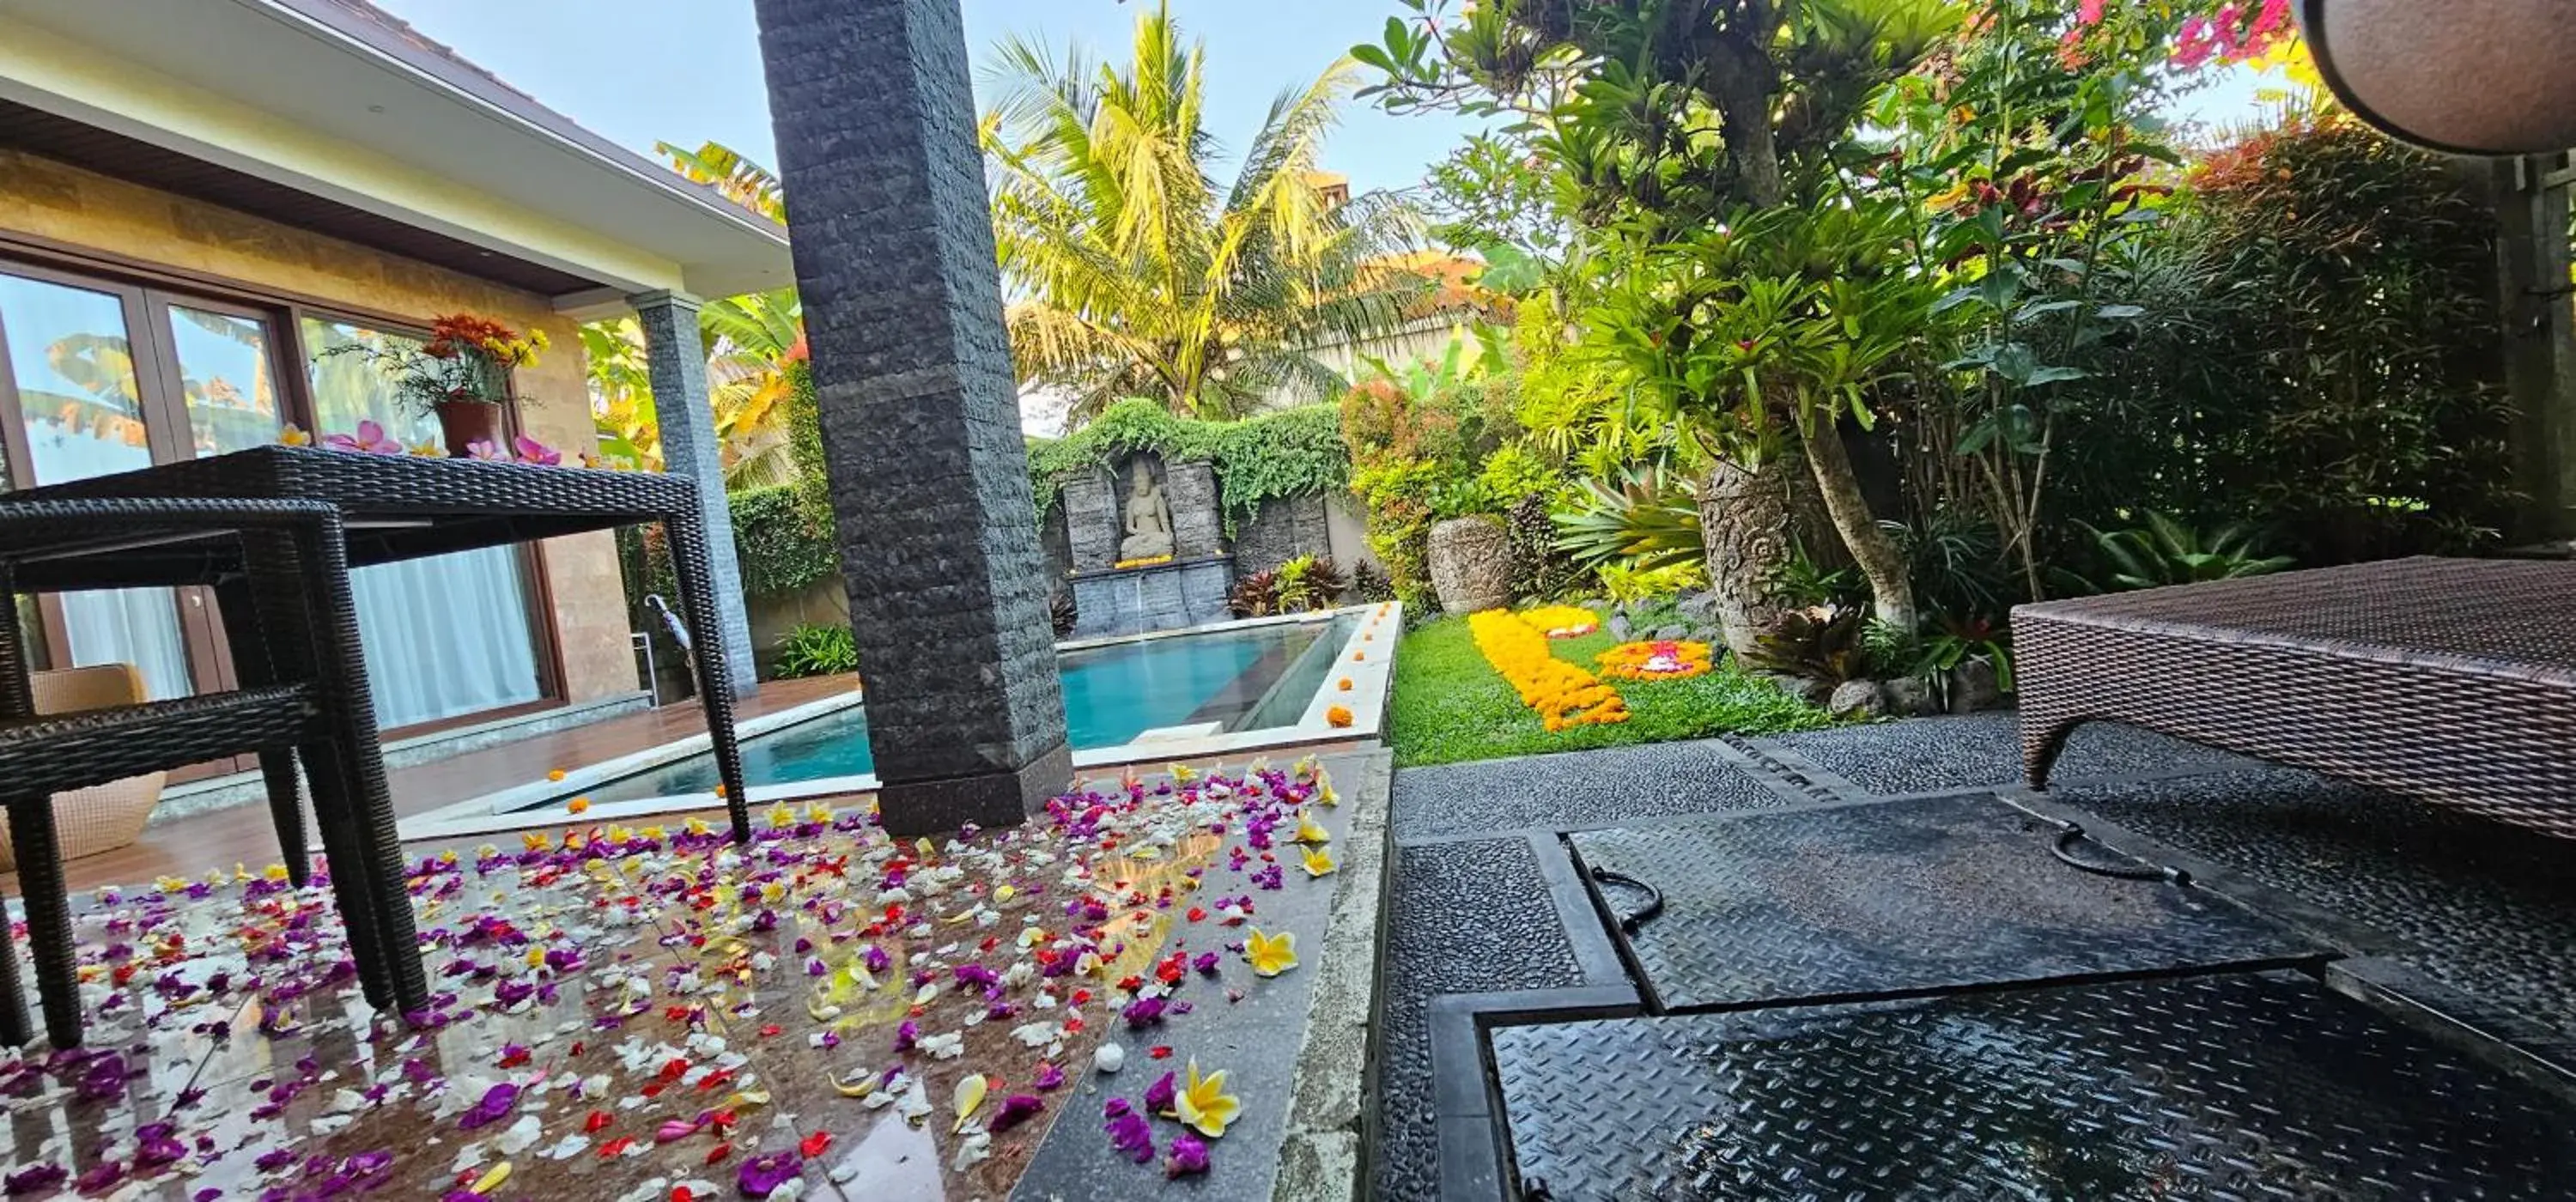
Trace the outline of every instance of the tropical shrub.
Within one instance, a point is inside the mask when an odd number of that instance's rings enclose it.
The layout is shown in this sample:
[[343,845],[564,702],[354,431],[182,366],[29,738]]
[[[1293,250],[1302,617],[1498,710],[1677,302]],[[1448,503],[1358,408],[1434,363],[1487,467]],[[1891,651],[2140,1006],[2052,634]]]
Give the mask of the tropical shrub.
[[829,675],[855,671],[859,663],[853,631],[847,625],[801,624],[782,636],[777,645],[781,651],[775,670],[777,677],[784,679]]
[[2149,512],[2144,526],[2110,531],[2091,530],[2095,545],[2109,568],[2110,589],[2136,589],[2228,579],[2272,573],[2291,566],[2294,561],[2288,556],[2262,554],[2255,531],[2248,524],[2230,524],[2206,532],[2195,530],[2165,514]]
[[2223,391],[2198,396],[2195,445],[2202,455],[2203,520],[2258,520],[2305,563],[2337,563],[2416,553],[2459,554],[2493,543],[2513,507],[2512,410],[2499,378],[2500,327],[2494,290],[2495,221],[2443,159],[2390,140],[2343,114],[2302,114],[2214,154],[2194,173],[2178,231],[2212,261],[2216,336],[2203,353],[2215,361]]
[[1277,602],[1280,612],[1304,612],[1329,608],[1336,604],[1349,583],[1330,559],[1302,554],[1283,562],[1276,571]]
[[1604,594],[1615,602],[1626,604],[1671,597],[1677,594],[1707,587],[1708,581],[1704,563],[1699,561],[1677,562],[1658,567],[1645,568],[1615,561],[1602,564],[1595,570]]

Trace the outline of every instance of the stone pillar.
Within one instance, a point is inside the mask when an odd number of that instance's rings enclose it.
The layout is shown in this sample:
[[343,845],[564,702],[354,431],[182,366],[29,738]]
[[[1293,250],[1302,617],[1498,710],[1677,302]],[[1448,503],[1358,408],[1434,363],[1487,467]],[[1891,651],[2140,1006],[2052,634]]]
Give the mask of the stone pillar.
[[1180,560],[1209,557],[1223,554],[1219,489],[1210,465],[1203,462],[1172,462],[1167,466],[1164,490],[1173,517],[1174,557]]
[[822,438],[855,630],[884,826],[900,836],[1020,821],[1071,782],[1071,762],[1048,613],[1049,583],[1035,528],[958,0],[755,0],[784,189],[795,198],[789,225],[816,381]]
[[1117,497],[1111,481],[1104,472],[1087,472],[1067,482],[1061,490],[1072,569],[1077,572],[1092,572],[1110,569],[1115,562],[1121,531]]
[[631,296],[644,337],[666,474],[684,477],[694,483],[706,524],[714,602],[721,620],[719,631],[691,631],[693,638],[719,638],[727,660],[729,684],[734,697],[746,697],[756,688],[756,664],[726,491],[699,322],[700,300],[684,294],[666,291]]

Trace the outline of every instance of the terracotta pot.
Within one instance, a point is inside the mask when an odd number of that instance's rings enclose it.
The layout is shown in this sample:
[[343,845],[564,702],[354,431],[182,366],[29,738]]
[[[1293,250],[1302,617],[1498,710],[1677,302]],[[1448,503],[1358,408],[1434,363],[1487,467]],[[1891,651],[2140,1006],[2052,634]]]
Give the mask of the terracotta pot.
[[470,457],[472,444],[482,441],[501,448],[504,441],[501,405],[490,401],[450,400],[437,404],[436,411],[448,453],[457,458]]
[[1428,543],[1428,570],[1443,612],[1461,614],[1508,606],[1511,601],[1511,558],[1505,528],[1499,520],[1482,515],[1445,520],[1430,529]]

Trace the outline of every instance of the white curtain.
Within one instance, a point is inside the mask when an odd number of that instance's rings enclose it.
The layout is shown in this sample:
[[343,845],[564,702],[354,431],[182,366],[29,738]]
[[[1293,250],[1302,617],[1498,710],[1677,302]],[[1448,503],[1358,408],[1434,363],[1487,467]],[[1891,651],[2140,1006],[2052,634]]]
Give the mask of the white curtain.
[[[390,728],[449,718],[539,699],[540,689],[521,550],[504,547],[364,568],[352,573],[352,588],[379,725]],[[440,431],[435,419],[400,408],[384,375],[359,356],[318,354],[328,348],[358,343],[388,346],[418,340],[308,316],[304,322],[305,343],[317,356],[309,366],[320,433],[354,433],[360,421],[374,420],[405,444],[437,439]]]
[[130,589],[60,594],[69,647],[70,666],[82,667],[113,663],[130,663],[138,667],[151,699],[174,699],[192,694],[192,680],[171,591],[161,589]]
[[502,547],[368,567],[352,573],[352,586],[378,722],[386,728],[428,722],[535,700],[540,696],[533,640],[528,622],[521,560],[515,549]]

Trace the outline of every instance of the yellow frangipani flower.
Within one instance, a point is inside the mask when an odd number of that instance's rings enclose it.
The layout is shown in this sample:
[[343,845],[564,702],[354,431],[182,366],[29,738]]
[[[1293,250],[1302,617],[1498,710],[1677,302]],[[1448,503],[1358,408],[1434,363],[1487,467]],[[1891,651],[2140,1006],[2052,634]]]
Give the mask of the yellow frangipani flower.
[[658,824],[644,826],[639,832],[640,836],[649,841],[659,842],[664,840],[666,836],[666,830]]
[[1319,877],[1330,874],[1337,869],[1337,864],[1327,849],[1320,847],[1308,849],[1302,859],[1302,866],[1310,877]]
[[1294,837],[1296,842],[1311,844],[1322,844],[1330,842],[1331,834],[1308,813],[1301,813]]
[[1222,1137],[1227,1127],[1241,1113],[1240,1099],[1225,1091],[1227,1073],[1223,1069],[1203,1076],[1193,1059],[1188,1065],[1186,1084],[1175,1096],[1175,1109],[1182,1122],[1210,1139]]
[[686,820],[685,828],[690,835],[703,837],[712,834],[712,827],[702,818],[692,817]]
[[1189,784],[1197,778],[1197,772],[1188,765],[1180,763],[1172,763],[1167,766],[1167,770],[1173,781],[1178,784]]
[[549,836],[541,832],[529,832],[522,835],[523,846],[526,850],[534,852],[542,852],[550,849],[552,842]]
[[288,423],[281,428],[278,441],[284,446],[297,447],[311,445],[311,435],[293,423]]
[[1245,952],[1246,958],[1259,977],[1274,977],[1298,965],[1294,946],[1295,938],[1293,931],[1271,935],[1254,928],[1249,931]]
[[770,825],[776,829],[788,829],[796,825],[796,819],[792,810],[783,803],[773,807],[767,814]]

